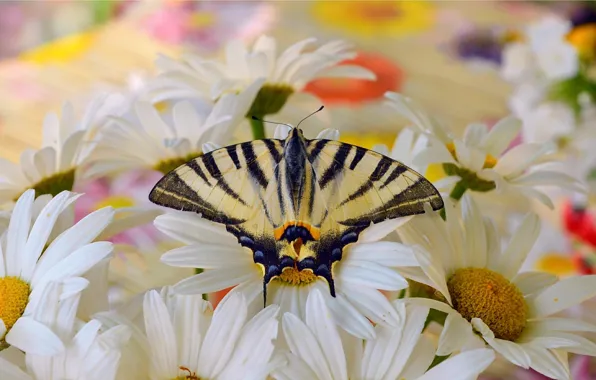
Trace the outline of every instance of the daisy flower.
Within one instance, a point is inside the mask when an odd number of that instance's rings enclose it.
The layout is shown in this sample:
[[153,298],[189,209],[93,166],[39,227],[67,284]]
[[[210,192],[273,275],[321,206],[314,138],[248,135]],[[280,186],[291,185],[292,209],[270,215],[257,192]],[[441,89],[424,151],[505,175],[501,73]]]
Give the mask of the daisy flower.
[[[173,294],[170,288],[163,288],[161,294],[153,289],[144,295],[142,306],[143,323],[138,327],[128,319],[129,325],[135,327],[130,346],[124,352],[125,359],[119,371],[118,378],[127,379],[141,378],[155,380],[188,379],[261,379],[265,380],[276,364],[270,360],[274,350],[273,342],[278,332],[278,306],[271,306],[249,319],[246,299],[238,294],[230,295],[213,311],[209,302],[203,300],[200,295],[184,296]],[[113,323],[120,321],[127,321],[126,317],[111,313],[105,313],[97,318]]]
[[32,224],[35,191],[30,189],[20,196],[16,203],[7,229],[0,239],[0,330],[0,342],[14,346],[26,352],[35,352],[41,350],[47,355],[56,345],[55,335],[46,327],[31,317],[32,313],[42,301],[41,295],[44,289],[49,283],[83,275],[101,261],[109,257],[112,251],[112,244],[108,242],[92,242],[113,219],[114,213],[113,208],[104,208],[89,215],[70,228],[66,229],[54,239],[50,240],[51,235],[62,212],[79,196],[64,190],[44,206]]
[[76,120],[72,105],[67,102],[63,107],[61,117],[54,113],[49,113],[46,117],[43,124],[43,140],[41,150],[27,149],[22,154],[18,165],[0,157],[0,163],[2,170],[0,177],[0,205],[8,202],[13,203],[26,189],[34,189],[37,195],[48,194],[55,195],[64,190],[72,190],[73,186],[80,176],[81,167],[86,161],[95,146],[89,140],[95,128],[105,122],[106,107],[113,107],[119,98],[102,95],[95,98],[89,105],[80,120]]
[[479,349],[467,351],[446,360],[427,371],[435,356],[435,346],[422,333],[429,308],[424,306],[412,305],[407,306],[399,300],[392,302],[400,314],[400,323],[397,329],[379,325],[375,326],[377,339],[364,341],[348,336],[342,336],[334,324],[322,293],[315,289],[308,297],[306,305],[306,317],[304,322],[294,315],[287,312],[283,317],[282,330],[289,347],[289,352],[283,353],[288,364],[278,369],[272,374],[273,378],[280,380],[321,379],[345,380],[350,379],[392,379],[411,380],[474,379],[493,362],[495,355],[490,349]]
[[429,146],[418,154],[414,160],[417,165],[441,164],[446,176],[453,176],[459,178],[452,190],[450,196],[459,200],[466,190],[477,192],[490,192],[494,190],[499,194],[519,195],[529,198],[536,198],[547,206],[554,208],[552,201],[540,188],[544,186],[548,186],[582,192],[585,188],[574,178],[552,167],[559,163],[552,154],[557,150],[555,144],[522,143],[506,151],[511,142],[520,133],[521,123],[517,118],[507,117],[499,121],[489,130],[486,125],[477,123],[471,124],[466,128],[463,138],[458,138],[450,131],[441,126],[409,99],[397,93],[387,93],[388,105],[393,107],[423,133],[427,135],[430,141]]
[[[331,311],[340,326],[350,333],[365,338],[374,338],[374,331],[369,319],[377,323],[393,326],[398,325],[399,319],[393,307],[378,289],[389,291],[398,291],[407,287],[406,281],[393,267],[417,265],[410,248],[398,243],[381,240],[409,218],[400,218],[373,225],[359,235],[359,241],[344,250],[342,260],[333,266],[333,277],[335,281],[336,299],[330,295],[325,281],[314,277],[281,277],[270,282],[267,291],[267,301],[280,306],[283,312],[289,311],[304,318],[305,302],[308,294],[314,289],[323,289]],[[207,221],[196,214],[176,211],[156,217],[155,225],[161,232],[187,245],[165,253],[161,258],[164,263],[179,267],[202,268],[203,272],[183,280],[173,286],[176,292],[182,294],[197,294],[214,292],[236,286],[229,294],[242,293],[250,304],[262,307],[264,274],[260,266],[254,263],[252,251],[241,246],[233,236],[226,231],[224,226]]]
[[358,78],[375,80],[375,75],[366,69],[356,65],[337,65],[342,61],[355,58],[357,53],[344,41],[332,41],[317,47],[313,46],[317,39],[311,38],[300,41],[289,47],[279,55],[276,40],[262,34],[249,49],[242,40],[231,40],[225,48],[225,62],[214,61],[191,55],[184,56],[178,61],[162,56],[157,60],[157,66],[163,71],[156,80],[151,93],[154,102],[178,98],[207,98],[214,100],[227,93],[246,93],[250,100],[246,115],[262,118],[267,115],[278,113],[290,98],[300,92],[300,97],[310,99],[302,90],[311,80],[326,77]]
[[505,46],[503,54],[502,76],[510,82],[521,83],[530,80],[538,80],[550,82],[564,80],[574,77],[580,69],[578,49],[567,40],[568,34],[571,30],[572,24],[567,20],[554,15],[550,15],[529,25],[525,32],[525,41],[516,41]]
[[447,314],[436,355],[447,355],[464,347],[470,347],[480,343],[488,345],[510,362],[524,368],[530,368],[554,379],[570,379],[566,353],[596,356],[596,345],[577,333],[596,331],[596,327],[580,320],[556,316],[561,312],[596,295],[596,276],[570,277],[560,280],[555,275],[537,271],[519,272],[540,231],[540,222],[535,214],[529,213],[517,228],[505,248],[501,248],[501,239],[490,219],[483,218],[477,205],[466,194],[458,204],[446,199],[447,222],[429,209],[426,214],[412,220],[398,231],[403,242],[413,246],[420,268],[405,275],[418,282],[436,289],[432,299],[410,298],[406,302],[428,306]]
[[249,106],[243,94],[239,95],[228,94],[222,97],[214,106],[204,103],[201,111],[187,101],[178,102],[172,109],[173,122],[164,121],[154,106],[147,102],[139,100],[134,105],[135,117],[133,121],[122,118],[115,118],[114,123],[103,128],[98,135],[96,148],[91,159],[90,176],[96,176],[136,169],[147,169],[156,170],[164,174],[193,158],[202,154],[202,146],[208,142],[222,144],[230,139],[233,129],[244,116]]
[[13,380],[41,380],[114,379],[120,362],[122,345],[127,342],[131,334],[130,328],[122,325],[101,331],[102,326],[99,321],[94,320],[84,323],[76,319],[76,312],[82,290],[87,286],[88,282],[84,279],[75,277],[66,280],[60,284],[52,282],[43,290],[42,303],[37,309],[34,314],[56,333],[58,340],[63,343],[63,349],[55,355],[26,353],[19,352],[11,357],[0,357],[0,377]]

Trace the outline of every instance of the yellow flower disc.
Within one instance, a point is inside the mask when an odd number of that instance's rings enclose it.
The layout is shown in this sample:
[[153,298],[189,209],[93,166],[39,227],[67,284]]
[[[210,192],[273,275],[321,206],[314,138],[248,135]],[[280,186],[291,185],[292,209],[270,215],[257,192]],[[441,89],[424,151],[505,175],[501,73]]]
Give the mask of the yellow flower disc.
[[457,270],[448,280],[447,284],[454,308],[465,318],[469,321],[474,318],[480,318],[493,332],[496,338],[512,341],[518,339],[526,326],[527,314],[527,306],[520,290],[503,276],[496,272],[483,268],[463,268]]
[[6,330],[9,331],[23,313],[27,305],[30,291],[29,284],[16,277],[4,277],[0,279],[0,318],[6,326]]

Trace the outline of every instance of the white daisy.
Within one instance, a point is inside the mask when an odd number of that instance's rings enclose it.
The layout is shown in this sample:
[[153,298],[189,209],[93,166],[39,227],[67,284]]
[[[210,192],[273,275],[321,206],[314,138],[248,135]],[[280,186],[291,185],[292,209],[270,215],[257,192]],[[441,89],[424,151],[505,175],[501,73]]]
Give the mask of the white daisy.
[[166,173],[189,160],[201,154],[205,143],[212,142],[220,144],[229,141],[234,128],[244,116],[250,104],[244,95],[229,94],[224,96],[213,106],[207,103],[203,104],[203,109],[199,110],[188,101],[178,102],[172,109],[173,122],[164,121],[157,110],[149,102],[137,101],[134,107],[135,117],[132,121],[117,117],[114,123],[102,129],[99,133],[97,146],[91,158],[92,166],[89,170],[90,176],[141,168],[153,169]]
[[0,238],[0,247],[2,251],[0,258],[0,339],[26,352],[38,352],[46,355],[57,348],[55,335],[46,327],[31,317],[33,311],[41,301],[42,292],[49,283],[83,275],[95,265],[109,256],[112,251],[112,244],[108,242],[92,242],[112,220],[114,212],[111,208],[101,209],[89,215],[70,228],[64,231],[53,240],[49,240],[60,214],[79,196],[67,191],[62,192],[46,204],[32,225],[35,190],[28,190],[18,199],[13,211],[8,228]]
[[596,326],[578,320],[561,318],[554,315],[596,295],[596,276],[571,277],[560,280],[552,274],[541,272],[519,272],[540,231],[540,223],[536,214],[528,214],[514,233],[506,248],[501,248],[501,241],[490,219],[483,218],[477,205],[467,195],[456,205],[446,200],[447,222],[429,209],[426,214],[412,220],[398,231],[403,241],[413,246],[422,272],[412,270],[404,275],[436,289],[434,299],[408,298],[407,302],[428,306],[448,314],[440,337],[437,355],[446,355],[465,347],[482,343],[474,332],[480,335],[485,343],[513,364],[526,368],[530,368],[555,379],[570,379],[566,353],[573,353],[596,356],[596,344],[575,333],[596,331]]
[[63,107],[61,117],[53,113],[49,113],[44,120],[42,133],[43,137],[42,148],[38,150],[28,149],[23,152],[20,158],[20,164],[16,164],[2,158],[0,160],[2,171],[0,175],[0,206],[5,203],[14,201],[27,189],[35,189],[37,195],[46,194],[56,195],[63,190],[72,190],[75,181],[79,179],[81,169],[95,146],[89,140],[96,128],[105,122],[106,108],[112,107],[116,98],[104,95],[100,95],[91,102],[84,114],[78,121],[75,117],[71,103],[66,103]]
[[179,62],[163,56],[157,60],[157,65],[163,73],[158,77],[152,91],[154,102],[177,98],[209,98],[214,100],[226,93],[235,92],[248,92],[253,96],[250,101],[251,107],[247,114],[261,117],[279,112],[290,97],[303,89],[306,84],[316,78],[329,77],[348,77],[375,80],[375,74],[359,66],[351,65],[336,65],[344,60],[354,58],[356,53],[347,43],[340,41],[332,41],[315,48],[316,38],[311,38],[300,41],[289,47],[278,56],[276,40],[267,36],[260,36],[249,49],[242,40],[233,40],[227,44],[225,51],[225,63],[186,54]]
[[441,164],[446,175],[460,178],[453,188],[450,195],[457,200],[467,190],[478,192],[489,192],[495,190],[497,194],[521,195],[530,198],[535,198],[550,207],[554,207],[550,198],[539,189],[543,186],[550,186],[580,192],[584,191],[582,184],[567,174],[553,168],[554,164],[561,163],[552,155],[556,150],[556,144],[523,143],[506,150],[521,128],[520,120],[512,117],[503,118],[490,131],[486,125],[477,123],[468,125],[462,140],[441,126],[409,99],[399,94],[387,92],[388,105],[395,108],[399,113],[409,119],[420,131],[428,136],[431,144],[416,156],[414,162],[421,166],[432,164]]
[[[381,240],[409,218],[400,218],[373,225],[360,234],[358,242],[344,249],[342,260],[332,267],[336,291],[336,299],[331,296],[326,282],[316,277],[285,277],[273,280],[267,286],[267,302],[280,305],[282,310],[304,317],[304,306],[309,291],[318,288],[323,289],[330,308],[340,326],[351,333],[364,338],[374,338],[374,331],[369,319],[377,323],[396,326],[399,319],[390,303],[379,290],[398,291],[407,287],[407,281],[396,272],[395,267],[417,265],[410,248],[398,243]],[[162,256],[162,261],[167,264],[180,267],[203,268],[203,272],[181,281],[174,286],[175,291],[184,294],[210,293],[238,285],[231,293],[237,292],[245,295],[250,304],[263,308],[263,272],[260,266],[254,263],[252,252],[247,248],[240,246],[235,238],[225,230],[224,226],[207,221],[195,214],[182,212],[172,212],[156,217],[155,225],[161,232],[187,245],[168,252]]]
[[131,332],[129,327],[121,325],[100,332],[101,323],[95,319],[84,324],[75,318],[81,290],[87,286],[88,282],[84,279],[75,277],[66,280],[61,284],[52,281],[44,290],[40,305],[36,308],[34,315],[47,326],[52,329],[63,346],[61,351],[53,355],[46,355],[19,352],[10,358],[0,357],[0,378],[15,380],[61,380],[114,379],[118,368],[121,355],[120,350],[123,344],[130,338]]
[[319,290],[315,290],[309,295],[306,305],[306,317],[304,322],[292,314],[286,313],[283,317],[283,331],[290,350],[284,355],[288,364],[275,371],[272,375],[277,380],[303,379],[348,380],[380,379],[421,380],[442,379],[465,380],[474,379],[492,363],[495,357],[494,352],[488,349],[471,350],[452,357],[427,371],[435,356],[435,345],[422,334],[429,307],[414,305],[405,306],[400,300],[392,302],[400,316],[400,324],[396,329],[379,325],[375,327],[377,338],[373,340],[363,341],[353,337],[342,335],[333,322],[323,296]]
[[501,73],[505,80],[515,83],[521,83],[538,80],[549,83],[574,77],[579,72],[579,57],[577,49],[567,41],[566,37],[572,26],[570,21],[554,15],[550,15],[529,25],[525,31],[525,40],[511,43],[505,46],[503,53],[503,63],[501,67]]
[[274,341],[278,332],[278,306],[271,306],[249,319],[246,299],[239,294],[231,295],[222,301],[213,312],[210,302],[203,300],[200,295],[184,296],[173,294],[169,288],[163,288],[161,294],[154,290],[147,292],[144,296],[142,307],[142,322],[140,327],[136,325],[126,317],[112,313],[104,313],[97,317],[108,324],[122,321],[133,327],[134,331],[130,346],[125,349],[123,363],[118,374],[118,379],[143,379],[160,380],[183,379],[261,379],[265,380],[276,364],[270,360],[274,350]]

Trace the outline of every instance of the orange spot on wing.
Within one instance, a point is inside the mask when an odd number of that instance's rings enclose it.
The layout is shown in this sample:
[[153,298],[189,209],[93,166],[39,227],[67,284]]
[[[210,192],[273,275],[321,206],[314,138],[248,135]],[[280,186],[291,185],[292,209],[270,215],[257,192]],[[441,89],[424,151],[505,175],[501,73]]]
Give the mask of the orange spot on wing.
[[305,227],[311,234],[314,240],[320,240],[320,229],[311,225],[308,223],[300,221],[289,221],[274,230],[274,236],[276,240],[280,240],[283,234],[288,227],[292,226],[296,226]]

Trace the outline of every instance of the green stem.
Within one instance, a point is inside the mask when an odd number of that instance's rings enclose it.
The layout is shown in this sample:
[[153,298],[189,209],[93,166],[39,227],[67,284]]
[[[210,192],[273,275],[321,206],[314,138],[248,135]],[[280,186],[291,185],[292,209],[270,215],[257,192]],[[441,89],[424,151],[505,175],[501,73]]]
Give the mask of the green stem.
[[258,140],[266,138],[265,137],[264,123],[260,120],[256,120],[252,118],[248,119],[250,120],[253,138],[254,140]]
[[451,192],[449,196],[454,200],[459,201],[462,197],[467,189],[467,186],[462,182],[464,181],[458,181]]
[[[463,180],[458,182],[457,182],[450,194],[449,197],[454,200],[459,201],[467,190],[467,186],[465,185]],[[443,208],[439,211],[439,215],[440,215],[442,219],[446,221],[446,213],[445,208]]]

